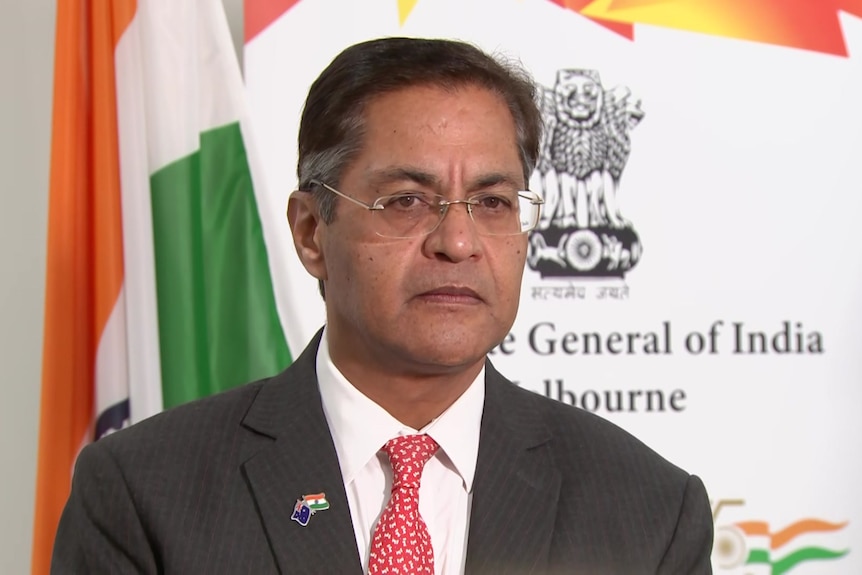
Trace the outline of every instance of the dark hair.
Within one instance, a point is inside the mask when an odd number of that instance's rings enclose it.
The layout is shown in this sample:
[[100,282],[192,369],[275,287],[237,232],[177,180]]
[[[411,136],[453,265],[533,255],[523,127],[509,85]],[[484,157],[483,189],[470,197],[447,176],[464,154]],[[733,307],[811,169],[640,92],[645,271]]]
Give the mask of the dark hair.
[[490,56],[472,45],[458,41],[392,37],[363,42],[347,48],[336,57],[311,86],[301,118],[298,141],[298,190],[313,191],[323,221],[329,224],[334,216],[335,195],[311,184],[312,178],[338,187],[344,169],[361,149],[364,132],[364,110],[368,102],[376,96],[414,86],[427,85],[451,89],[472,85],[485,88],[499,95],[506,103],[513,117],[525,181],[529,179],[537,160],[542,121],[535,99],[536,88],[530,76],[520,65]]

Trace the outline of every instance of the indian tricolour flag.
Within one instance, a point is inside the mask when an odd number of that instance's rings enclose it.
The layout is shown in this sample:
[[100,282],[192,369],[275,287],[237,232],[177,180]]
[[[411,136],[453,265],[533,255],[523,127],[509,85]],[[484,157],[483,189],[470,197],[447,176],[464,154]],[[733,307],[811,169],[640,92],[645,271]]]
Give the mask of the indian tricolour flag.
[[275,257],[273,218],[283,218],[284,206],[272,206],[254,187],[240,71],[220,0],[58,0],[42,393],[33,573],[47,573],[55,529],[68,492],[75,457],[84,444],[171,406],[278,372],[290,362],[270,268]]

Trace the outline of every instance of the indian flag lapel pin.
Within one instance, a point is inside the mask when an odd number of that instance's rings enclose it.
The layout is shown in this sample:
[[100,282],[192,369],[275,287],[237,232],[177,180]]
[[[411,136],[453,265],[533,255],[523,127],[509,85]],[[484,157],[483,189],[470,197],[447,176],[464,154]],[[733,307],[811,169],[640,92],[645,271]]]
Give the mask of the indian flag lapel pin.
[[291,519],[303,526],[307,526],[312,515],[319,511],[328,509],[330,505],[325,496],[325,492],[304,495],[299,499],[297,499]]

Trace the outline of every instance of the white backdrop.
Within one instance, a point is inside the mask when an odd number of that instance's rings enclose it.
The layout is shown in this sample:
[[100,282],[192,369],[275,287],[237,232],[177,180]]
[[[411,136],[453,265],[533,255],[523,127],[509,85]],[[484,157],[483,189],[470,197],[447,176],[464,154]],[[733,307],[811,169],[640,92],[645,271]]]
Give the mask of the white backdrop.
[[[854,415],[862,400],[862,360],[856,350],[862,343],[862,260],[857,252],[857,224],[862,208],[862,105],[862,20],[841,15],[849,57],[657,27],[637,26],[634,42],[548,0],[420,0],[401,25],[395,0],[301,0],[245,45],[245,68],[259,161],[254,178],[271,197],[265,228],[291,350],[297,353],[324,319],[316,286],[297,262],[283,216],[287,195],[295,187],[296,135],[301,107],[312,79],[347,45],[379,36],[398,35],[458,38],[521,60],[541,85],[552,91],[560,69],[596,70],[609,108],[611,95],[628,89],[630,110],[639,109],[644,115],[630,131],[631,153],[623,171],[616,204],[641,243],[642,252],[627,250],[632,266],[619,277],[574,275],[591,254],[602,254],[605,268],[614,251],[589,242],[617,232],[579,218],[578,227],[549,222],[558,233],[589,232],[542,253],[561,275],[547,278],[531,267],[525,273],[520,314],[507,343],[492,356],[498,368],[523,386],[597,412],[629,430],[671,460],[705,479],[716,514],[715,572],[757,574],[862,573],[862,495],[862,420]],[[590,195],[570,198],[585,215]]]

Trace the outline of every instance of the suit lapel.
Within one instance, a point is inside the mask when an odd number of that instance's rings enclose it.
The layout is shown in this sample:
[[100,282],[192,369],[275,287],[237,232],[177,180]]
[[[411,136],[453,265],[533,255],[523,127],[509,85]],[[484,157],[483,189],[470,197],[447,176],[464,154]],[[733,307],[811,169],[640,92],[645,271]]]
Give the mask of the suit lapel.
[[[319,334],[289,369],[263,386],[243,422],[244,427],[273,440],[243,464],[243,472],[251,491],[280,572],[293,574],[330,573],[362,573],[347,499],[334,445],[323,412],[315,370],[316,352],[320,338]],[[315,513],[305,526],[291,519],[296,501],[304,495],[324,492],[331,508]]]
[[486,366],[486,394],[481,426],[479,450],[474,485],[465,573],[524,573],[536,570],[541,571],[547,566],[549,547],[554,528],[556,504],[559,496],[561,477],[551,460],[548,448],[550,433],[540,416],[525,408],[518,396],[521,392],[498,373],[489,362]]
[[[263,385],[242,424],[253,433],[271,439],[241,466],[280,572],[295,574],[329,573],[362,574],[349,507],[335,448],[324,416],[315,371],[319,333],[289,369]],[[465,573],[521,573],[546,567],[555,518],[554,511],[559,496],[560,478],[547,449],[551,434],[538,415],[525,408],[518,397],[521,392],[505,379],[488,363],[486,369],[486,393],[473,494]],[[312,516],[305,528],[291,518],[296,500],[303,495],[324,492],[331,507]]]

